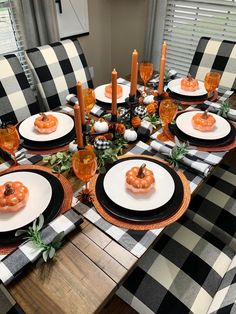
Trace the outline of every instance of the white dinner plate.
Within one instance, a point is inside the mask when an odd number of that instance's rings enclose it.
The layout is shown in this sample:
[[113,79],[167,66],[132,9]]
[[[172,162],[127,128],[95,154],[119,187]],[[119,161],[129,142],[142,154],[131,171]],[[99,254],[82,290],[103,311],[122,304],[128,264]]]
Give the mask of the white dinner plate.
[[213,113],[209,113],[214,117],[216,121],[215,126],[212,131],[202,132],[204,131],[197,130],[193,128],[192,122],[192,118],[196,113],[200,113],[200,112],[204,113],[204,111],[190,111],[181,114],[177,117],[176,122],[176,126],[184,133],[195,138],[209,140],[214,140],[222,138],[226,136],[230,133],[231,127],[228,121],[220,116]]
[[25,207],[17,212],[13,213],[4,213],[0,212],[0,232],[5,232],[13,230],[18,229],[30,223],[37,218],[40,214],[44,212],[50,202],[52,195],[52,188],[48,180],[47,180],[41,175],[36,173],[30,172],[26,172],[22,171],[20,172],[14,172],[10,173],[0,176],[0,185],[2,185],[8,181],[19,181],[23,183],[29,190],[29,197]]
[[[175,184],[173,179],[169,172],[160,165],[154,162],[141,159],[133,159],[131,160],[126,160],[116,164],[107,172],[104,178],[104,189],[107,195],[112,201],[118,205],[130,210],[143,211],[152,210],[157,208],[167,203],[171,198],[174,192],[175,188]],[[155,183],[153,188],[147,193],[135,193],[127,189],[125,184],[126,180],[126,172],[130,169],[135,166],[140,167],[144,162],[147,168],[153,171],[155,179]]]
[[198,80],[199,86],[197,90],[192,92],[190,91],[186,91],[182,89],[181,88],[181,82],[182,78],[180,78],[178,79],[173,80],[168,83],[168,87],[172,93],[173,92],[176,93],[180,95],[187,96],[193,96],[191,97],[199,96],[203,96],[207,95],[207,92],[204,86],[204,83]]
[[41,142],[55,140],[60,138],[66,135],[72,130],[74,126],[74,122],[72,118],[69,116],[65,114],[56,112],[46,112],[46,116],[47,114],[51,114],[54,116],[58,119],[58,126],[55,132],[53,132],[49,134],[41,134],[37,132],[34,128],[34,123],[35,119],[40,115],[38,114],[34,115],[26,119],[20,124],[19,128],[19,132],[21,136],[28,140]]
[[[96,99],[102,102],[108,103],[112,103],[112,99],[109,98],[105,96],[105,87],[110,84],[103,84],[105,85],[98,86],[95,90]],[[122,88],[123,92],[121,97],[119,98],[117,98],[117,103],[124,103],[126,98],[129,96],[130,88],[130,86],[119,84]]]

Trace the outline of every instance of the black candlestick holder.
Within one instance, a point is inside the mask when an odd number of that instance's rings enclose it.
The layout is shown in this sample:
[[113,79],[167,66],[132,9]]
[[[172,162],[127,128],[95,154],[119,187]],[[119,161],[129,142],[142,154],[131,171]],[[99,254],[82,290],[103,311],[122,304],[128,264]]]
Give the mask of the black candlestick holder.
[[129,111],[130,115],[130,125],[134,114],[134,110],[137,105],[139,105],[138,98],[134,95],[128,95],[130,96],[126,98],[125,101],[128,106]]

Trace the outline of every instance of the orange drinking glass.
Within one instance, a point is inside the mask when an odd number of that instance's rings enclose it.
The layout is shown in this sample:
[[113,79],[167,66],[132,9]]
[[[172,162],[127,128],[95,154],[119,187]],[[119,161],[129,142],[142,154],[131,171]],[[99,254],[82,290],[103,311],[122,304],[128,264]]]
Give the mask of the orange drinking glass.
[[208,97],[210,97],[212,92],[214,92],[219,85],[220,80],[221,78],[221,74],[217,72],[210,72],[206,74],[204,80],[204,84],[205,88],[208,93]]
[[153,72],[153,64],[149,62],[143,62],[141,63],[140,64],[140,76],[144,83],[144,91],[146,90],[146,86],[148,81],[149,81],[152,76]]
[[88,115],[88,117],[90,113],[95,104],[96,100],[95,94],[94,90],[89,88],[86,88],[82,90],[83,95],[84,107],[86,112]]
[[161,101],[159,110],[159,114],[162,121],[162,125],[163,129],[162,133],[160,133],[157,137],[158,139],[162,141],[166,141],[170,139],[172,140],[173,138],[173,136],[169,130],[168,125],[173,119],[174,118],[176,113],[177,113],[177,104],[171,99],[166,99]]
[[16,159],[15,152],[18,148],[20,143],[20,139],[16,126],[10,125],[5,128],[1,128],[0,131],[0,148],[5,151],[14,156],[14,163],[17,164]]
[[74,153],[72,159],[72,166],[75,174],[78,178],[84,182],[85,182],[85,189],[80,193],[78,197],[79,199],[84,201],[85,200],[91,201],[92,199],[91,192],[88,187],[89,182],[91,178],[95,175],[97,168],[96,154],[90,149],[85,149]]

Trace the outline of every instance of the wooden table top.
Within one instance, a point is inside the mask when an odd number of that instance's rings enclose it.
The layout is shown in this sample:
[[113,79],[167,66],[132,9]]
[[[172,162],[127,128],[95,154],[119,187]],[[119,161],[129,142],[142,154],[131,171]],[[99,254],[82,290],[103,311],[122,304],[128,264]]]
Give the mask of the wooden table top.
[[[27,313],[78,313],[82,314],[89,313],[98,313],[102,308],[114,294],[117,289],[133,269],[138,260],[136,257],[99,229],[85,219],[80,228],[70,234],[66,243],[57,253],[57,257],[52,262],[41,266],[37,268],[33,266],[20,278],[15,281],[8,286],[9,291],[22,308]],[[73,188],[78,188],[78,181],[70,177]],[[83,206],[81,203],[74,207],[81,211]]]

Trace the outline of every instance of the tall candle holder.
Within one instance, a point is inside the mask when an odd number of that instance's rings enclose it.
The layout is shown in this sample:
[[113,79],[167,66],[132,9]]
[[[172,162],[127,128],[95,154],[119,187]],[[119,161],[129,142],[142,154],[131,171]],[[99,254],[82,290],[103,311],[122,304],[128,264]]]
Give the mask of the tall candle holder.
[[130,96],[126,98],[125,101],[128,106],[129,111],[130,115],[130,123],[131,125],[131,121],[133,117],[133,112],[136,106],[139,105],[138,98],[134,95],[128,95]]

